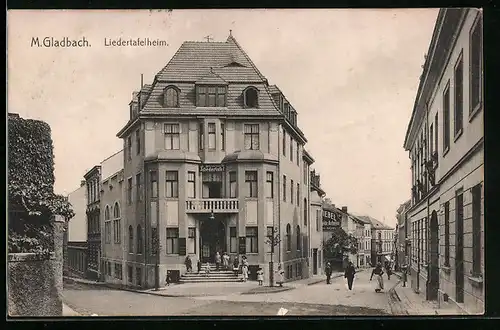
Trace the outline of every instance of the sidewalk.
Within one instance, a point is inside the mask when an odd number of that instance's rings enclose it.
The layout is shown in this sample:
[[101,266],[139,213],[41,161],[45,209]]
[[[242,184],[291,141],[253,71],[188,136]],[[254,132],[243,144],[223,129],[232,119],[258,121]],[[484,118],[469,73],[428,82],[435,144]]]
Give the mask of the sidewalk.
[[63,310],[62,315],[65,316],[80,316],[82,315],[75,311],[74,310],[64,303],[63,304]]
[[[402,283],[400,280],[399,283],[392,289],[401,307],[405,310],[407,315],[467,315],[451,303],[443,302],[442,301],[440,307],[437,301],[429,301],[425,299],[425,294],[416,294],[407,281],[407,287],[402,287]],[[393,273],[400,278],[401,278],[401,273]]]

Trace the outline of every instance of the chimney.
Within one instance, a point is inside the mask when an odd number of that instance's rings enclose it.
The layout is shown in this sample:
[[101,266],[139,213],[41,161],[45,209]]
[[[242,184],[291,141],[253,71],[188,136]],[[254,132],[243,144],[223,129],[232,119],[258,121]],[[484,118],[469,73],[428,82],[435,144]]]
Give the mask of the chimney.
[[80,187],[82,187],[86,185],[86,181],[85,180],[81,180]]
[[348,210],[347,206],[342,206],[341,210],[345,213],[349,212],[348,211]]

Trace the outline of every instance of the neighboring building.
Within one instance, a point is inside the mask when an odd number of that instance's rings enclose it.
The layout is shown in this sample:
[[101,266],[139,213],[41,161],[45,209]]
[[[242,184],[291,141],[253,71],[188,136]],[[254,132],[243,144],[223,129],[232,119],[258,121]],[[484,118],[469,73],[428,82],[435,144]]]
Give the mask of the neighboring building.
[[84,175],[86,183],[87,197],[86,215],[87,217],[87,272],[86,277],[90,279],[97,280],[101,280],[101,242],[100,219],[100,211],[101,171],[100,166],[95,166]]
[[[308,263],[311,251],[307,235],[310,231],[309,207],[310,203],[309,166],[314,160],[303,151],[306,139],[297,124],[297,112],[276,86],[270,86],[231,34],[225,42],[184,42],[171,60],[156,76],[152,84],[144,86],[139,93],[134,93],[130,108],[130,119],[117,135],[124,143],[124,166],[123,171],[125,196],[121,208],[122,220],[133,232],[123,246],[125,250],[126,282],[137,286],[150,287],[155,283],[155,260],[159,262],[159,285],[164,285],[167,267],[174,278],[185,273],[184,261],[189,254],[194,262],[213,262],[215,253],[227,251],[232,259],[246,255],[250,264],[251,278],[259,266],[269,275],[270,247],[264,242],[275,226],[283,239],[275,251],[274,259],[284,266],[287,281],[309,276]],[[152,247],[152,237],[158,236],[161,250],[157,260]],[[141,228],[144,250],[138,250],[137,228]]]
[[369,216],[357,216],[357,218],[370,222],[371,226],[371,263],[374,264],[378,262],[383,264],[386,262],[392,262],[391,258],[391,254],[393,250],[394,228],[387,225]]
[[409,152],[412,163],[412,205],[408,213],[408,224],[411,228],[411,274],[412,286],[416,292],[422,292],[428,300],[442,299],[453,302],[469,313],[484,313],[484,158],[483,87],[482,14],[480,9],[440,9],[428,51],[404,144],[405,150]]
[[144,231],[139,225],[137,228],[126,226],[126,219],[122,219],[122,210],[124,190],[123,185],[124,181],[123,170],[123,150],[122,150],[102,161],[100,165],[101,169],[102,186],[102,190],[100,202],[101,216],[101,248],[102,252],[101,256],[103,268],[103,277],[106,282],[118,284],[126,284],[124,274],[124,260],[126,260],[127,249],[125,247],[126,241],[132,239],[138,255],[145,250],[143,237]]
[[372,241],[371,226],[371,222],[364,218],[356,216],[351,214],[351,216],[357,220],[358,224],[362,224],[362,228],[359,228],[363,231],[358,239],[360,245],[359,252],[360,257],[359,258],[359,267],[364,268],[371,267],[371,247]]
[[70,276],[85,277],[87,272],[87,219],[86,214],[87,200],[86,181],[82,181],[80,187],[68,195],[68,201],[70,202],[75,215],[67,224],[67,228],[64,234],[64,274]]
[[[325,198],[322,203],[322,222],[323,242],[327,242],[332,236],[332,232],[338,227],[340,227],[345,230],[347,223],[347,213],[343,213],[342,211],[335,207],[335,205],[331,203],[330,199]],[[325,262],[330,262],[333,269],[338,269],[340,270],[344,268],[344,262],[343,258],[334,259],[322,260]]]
[[409,265],[409,251],[407,231],[408,227],[406,224],[407,216],[407,212],[411,205],[411,199],[400,205],[400,206],[397,210],[397,232],[395,245],[396,255],[395,266],[398,270],[401,265],[405,264]]
[[320,175],[313,170],[310,173],[310,214],[309,218],[311,222],[310,229],[311,259],[309,270],[310,276],[324,273],[323,272],[322,245],[323,241],[322,200],[326,194],[321,187],[320,182]]

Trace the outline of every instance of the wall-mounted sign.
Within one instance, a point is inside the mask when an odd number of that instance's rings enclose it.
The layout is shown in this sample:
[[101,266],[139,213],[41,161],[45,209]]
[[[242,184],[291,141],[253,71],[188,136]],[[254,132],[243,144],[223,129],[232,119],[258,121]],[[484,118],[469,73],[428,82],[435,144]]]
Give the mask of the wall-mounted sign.
[[186,238],[178,238],[179,246],[179,255],[184,256],[186,255]]
[[241,255],[245,255],[246,253],[246,237],[239,237],[239,254]]
[[338,227],[341,225],[342,215],[341,213],[332,211],[330,210],[323,210],[323,217],[322,221],[323,227],[323,231],[327,231],[332,230],[336,227]]
[[225,166],[223,165],[219,165],[215,164],[211,165],[212,164],[209,164],[205,165],[201,165],[200,168],[200,172],[224,172],[225,170]]

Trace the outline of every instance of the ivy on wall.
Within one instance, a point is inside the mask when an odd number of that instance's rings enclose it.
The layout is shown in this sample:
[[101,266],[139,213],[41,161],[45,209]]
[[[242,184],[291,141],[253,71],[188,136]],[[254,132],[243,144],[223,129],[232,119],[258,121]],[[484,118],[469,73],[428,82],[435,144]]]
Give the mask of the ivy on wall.
[[9,116],[8,125],[8,207],[9,214],[8,221],[9,232],[8,239],[8,251],[12,253],[25,252],[43,253],[51,250],[53,244],[51,223],[55,215],[59,215],[68,221],[75,215],[66,197],[54,194],[54,160],[50,126],[46,122]]

